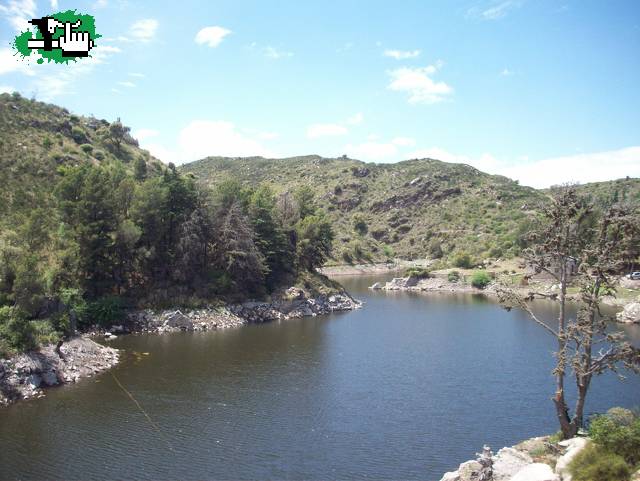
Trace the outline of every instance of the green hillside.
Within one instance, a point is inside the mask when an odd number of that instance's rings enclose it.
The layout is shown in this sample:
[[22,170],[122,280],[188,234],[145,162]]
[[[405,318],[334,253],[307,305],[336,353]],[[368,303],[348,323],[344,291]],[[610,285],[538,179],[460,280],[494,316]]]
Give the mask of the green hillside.
[[467,252],[475,258],[514,256],[520,251],[519,240],[533,214],[532,209],[545,198],[542,193],[501,176],[488,175],[468,165],[447,163],[431,159],[415,159],[393,164],[371,164],[343,157],[332,159],[314,156],[281,159],[211,157],[182,166],[181,171],[195,174],[204,184],[215,183],[224,178],[235,178],[248,185],[264,181],[278,191],[294,191],[304,184],[312,189],[321,206],[327,211],[335,229],[334,262],[380,261],[393,256],[408,258],[431,257],[451,257],[460,252]]

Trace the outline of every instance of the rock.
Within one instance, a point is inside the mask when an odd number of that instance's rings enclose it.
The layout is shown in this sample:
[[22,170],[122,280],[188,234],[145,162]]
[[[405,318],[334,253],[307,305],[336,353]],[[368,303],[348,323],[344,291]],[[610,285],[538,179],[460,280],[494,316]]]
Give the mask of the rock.
[[26,383],[30,385],[34,388],[38,388],[41,385],[42,381],[42,377],[37,374],[32,374],[26,379]]
[[165,322],[165,326],[178,329],[191,331],[195,329],[192,321],[187,316],[183,314],[179,311],[175,311],[173,314],[169,315]]
[[460,481],[460,476],[457,470],[452,472],[448,472],[444,474],[440,481]]
[[476,478],[482,467],[480,463],[474,460],[472,460],[461,464],[457,471],[459,475],[459,481],[475,481]]
[[383,288],[383,285],[379,282],[377,282],[368,288],[374,290],[378,290]]
[[42,374],[42,380],[45,385],[50,386],[56,385],[58,384],[58,380],[57,376],[55,372],[51,370],[48,370]]
[[571,439],[562,441],[558,444],[567,448],[566,452],[557,460],[555,471],[561,478],[564,481],[571,481],[572,477],[569,471],[568,466],[578,453],[588,445],[588,438],[575,437]]
[[636,301],[637,302],[632,302],[626,305],[621,312],[617,313],[616,317],[618,322],[623,323],[640,323],[640,302]]
[[511,447],[505,447],[498,451],[495,457],[493,465],[494,481],[510,481],[512,477],[527,465],[533,463],[533,459],[529,455]]
[[522,468],[516,475],[512,477],[510,481],[560,481],[560,479],[553,471],[549,465],[541,463],[532,463]]

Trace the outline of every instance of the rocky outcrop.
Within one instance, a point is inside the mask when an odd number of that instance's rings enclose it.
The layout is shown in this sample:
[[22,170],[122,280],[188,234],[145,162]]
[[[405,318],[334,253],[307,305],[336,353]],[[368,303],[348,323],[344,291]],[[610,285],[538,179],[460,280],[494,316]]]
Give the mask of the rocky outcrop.
[[630,303],[625,306],[621,312],[617,313],[616,317],[619,323],[640,323],[640,301],[636,301]]
[[352,310],[361,307],[361,302],[354,299],[346,293],[339,293],[332,295],[307,298],[303,290],[293,287],[285,292],[285,298],[268,302],[260,302],[252,301],[220,307],[184,310],[167,310],[159,312],[154,312],[150,310],[136,311],[129,314],[129,322],[134,332],[164,332],[217,330],[240,326],[250,323],[258,323],[326,314],[333,312]]
[[491,284],[484,289],[479,289],[475,288],[470,285],[463,282],[451,282],[447,279],[438,277],[420,278],[413,276],[405,277],[394,278],[383,285],[377,283],[370,289],[379,289],[391,291],[400,290],[425,291],[447,292],[494,293],[494,286]]
[[[555,444],[551,442],[548,437],[530,439],[513,447],[504,447],[488,461],[488,457],[491,453],[488,447],[484,448],[483,453],[478,455],[478,459],[462,463],[456,471],[446,473],[439,481],[572,481],[568,468],[570,461],[590,442],[585,438],[575,438]],[[555,470],[551,467],[555,464]]]
[[25,399],[42,396],[42,389],[46,387],[75,382],[81,379],[89,377],[112,367],[118,362],[118,353],[115,349],[101,345],[87,338],[79,337],[63,343],[60,349],[60,356],[55,350],[54,346],[48,346],[36,351],[21,354],[6,360],[0,360],[0,405],[5,405],[20,399]]

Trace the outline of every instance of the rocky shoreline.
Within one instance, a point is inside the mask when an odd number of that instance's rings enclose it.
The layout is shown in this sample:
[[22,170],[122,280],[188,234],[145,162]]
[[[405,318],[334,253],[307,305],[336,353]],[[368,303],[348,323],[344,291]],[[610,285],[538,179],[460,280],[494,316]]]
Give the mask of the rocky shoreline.
[[0,406],[9,404],[18,400],[44,396],[43,388],[76,382],[82,379],[87,378],[111,368],[118,363],[119,355],[116,349],[101,345],[86,337],[78,337],[62,344],[59,355],[52,345],[46,346],[37,351],[23,353],[6,360],[0,360]]
[[571,475],[568,468],[571,461],[589,442],[588,438],[578,437],[564,441],[554,442],[549,436],[532,438],[515,446],[502,448],[494,455],[486,445],[476,459],[464,462],[454,471],[445,473],[440,481],[571,481]]
[[141,310],[130,312],[122,324],[113,326],[107,330],[97,328],[63,344],[58,355],[53,345],[46,346],[38,350],[20,354],[9,359],[0,360],[0,406],[7,405],[18,400],[44,396],[44,388],[76,382],[104,371],[117,364],[119,357],[117,349],[96,343],[89,337],[102,336],[108,341],[122,334],[143,333],[158,333],[188,331],[192,332],[224,329],[243,326],[252,323],[259,323],[321,315],[360,308],[363,304],[345,292],[310,297],[301,289],[293,287],[285,291],[284,298],[268,302],[252,302],[200,309],[175,309],[159,311]]
[[[394,278],[386,283],[377,282],[368,288],[374,290],[397,291],[441,292],[482,294],[489,296],[496,296],[496,283],[492,282],[483,289],[476,288],[461,280],[453,282],[445,278],[437,277],[420,278],[411,276]],[[622,304],[614,298],[604,298],[603,304],[623,309],[615,315],[617,322],[627,324],[640,324],[640,298]],[[553,300],[558,293],[553,285],[541,284],[537,285],[517,288],[520,294],[534,298],[539,297]],[[573,300],[573,296],[569,295],[567,300]]]

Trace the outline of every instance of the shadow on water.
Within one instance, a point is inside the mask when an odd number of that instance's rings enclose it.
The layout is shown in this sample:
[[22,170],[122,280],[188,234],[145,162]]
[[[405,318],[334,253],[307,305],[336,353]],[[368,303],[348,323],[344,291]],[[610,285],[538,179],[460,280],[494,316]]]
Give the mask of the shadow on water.
[[[214,479],[298,479],[302,478],[377,479],[435,479],[475,453],[486,442],[496,448],[557,430],[551,403],[554,340],[519,311],[507,312],[483,295],[369,291],[367,287],[382,277],[339,278],[354,296],[365,301],[365,308],[352,312],[209,333],[131,336],[119,338],[113,345],[124,350],[123,362],[112,371],[159,426],[164,436],[158,434],[109,374],[49,392],[46,398],[17,404],[0,412],[0,479]],[[636,377],[621,383],[613,375],[596,379],[587,410],[602,411],[613,405],[631,406],[638,403],[640,383]],[[558,305],[542,302],[536,306],[542,316],[553,320]],[[629,325],[627,335],[638,340],[638,330]],[[173,450],[168,450],[164,437],[170,440]]]

